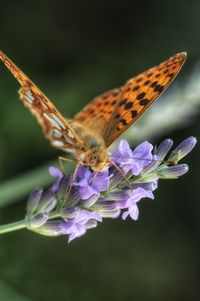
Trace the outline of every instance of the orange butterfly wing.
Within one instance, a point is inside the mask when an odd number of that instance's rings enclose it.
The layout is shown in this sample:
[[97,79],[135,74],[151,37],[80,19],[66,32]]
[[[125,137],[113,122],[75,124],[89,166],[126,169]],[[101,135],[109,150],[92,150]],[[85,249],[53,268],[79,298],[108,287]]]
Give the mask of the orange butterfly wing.
[[81,146],[82,142],[77,136],[73,129],[70,125],[68,121],[62,116],[52,103],[36,86],[2,51],[0,51],[0,59],[6,66],[18,81],[21,85],[21,89],[19,90],[20,98],[23,102],[26,107],[35,115],[38,121],[41,125],[43,129],[45,136],[50,139],[53,146],[63,150],[72,150]]
[[186,58],[186,53],[182,52],[177,54],[155,67],[135,77],[128,80],[125,85],[117,89],[111,90],[96,98],[79,113],[75,117],[76,120],[83,123],[87,126],[91,127],[101,134],[105,141],[107,147],[114,141],[136,121],[162,93],[169,85],[179,72]]
[[116,88],[118,89],[112,89],[97,97],[90,103],[81,111],[74,116],[74,119],[79,122],[83,124],[87,127],[90,127],[95,130],[96,133],[100,134],[100,136],[104,136],[103,134],[111,119],[112,114],[118,102],[120,94],[122,90],[121,88]]

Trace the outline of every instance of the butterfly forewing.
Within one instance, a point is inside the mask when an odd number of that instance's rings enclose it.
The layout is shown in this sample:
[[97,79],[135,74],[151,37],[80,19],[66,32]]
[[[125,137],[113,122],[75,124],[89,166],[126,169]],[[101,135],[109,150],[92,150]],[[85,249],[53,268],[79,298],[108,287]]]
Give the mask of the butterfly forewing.
[[7,57],[4,53],[0,51],[0,58],[6,66],[15,77],[21,85],[21,89],[19,90],[20,98],[23,102],[26,107],[35,115],[38,121],[41,125],[47,138],[51,140],[52,145],[56,147],[64,150],[68,149],[68,150],[77,148],[82,143],[70,125],[66,120],[59,112],[49,99],[45,96],[27,76]]
[[186,53],[179,53],[165,61],[159,65],[135,77],[128,80],[125,85],[117,89],[111,90],[96,98],[78,114],[74,117],[79,121],[84,123],[89,127],[91,127],[101,134],[107,147],[114,141],[136,121],[162,93],[169,85],[179,72],[186,58]]
[[180,70],[184,62],[186,57],[186,53],[179,53],[157,66],[127,81],[123,88],[123,91],[114,111],[111,118],[109,125],[106,130],[104,138],[107,146],[108,146],[115,140],[135,122],[163,92],[166,89],[176,76]]

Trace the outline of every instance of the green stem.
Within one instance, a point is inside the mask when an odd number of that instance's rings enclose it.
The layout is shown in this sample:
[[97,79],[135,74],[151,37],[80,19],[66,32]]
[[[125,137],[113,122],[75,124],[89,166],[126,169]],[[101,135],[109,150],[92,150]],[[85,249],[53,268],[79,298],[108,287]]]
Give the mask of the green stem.
[[26,219],[15,222],[3,225],[0,226],[0,234],[2,234],[18,230],[26,228],[26,220],[24,220]]
[[[3,225],[0,225],[0,235],[3,234],[14,231],[22,229],[27,228],[27,226],[26,219],[22,220],[15,222]],[[59,212],[55,210],[56,211],[51,212],[49,215],[49,220],[59,217],[60,217],[60,216]]]

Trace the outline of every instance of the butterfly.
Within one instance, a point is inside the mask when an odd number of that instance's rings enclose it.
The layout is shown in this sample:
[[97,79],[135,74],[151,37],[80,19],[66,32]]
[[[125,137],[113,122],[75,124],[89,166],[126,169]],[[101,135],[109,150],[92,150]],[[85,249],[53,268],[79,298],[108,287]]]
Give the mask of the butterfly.
[[73,154],[78,164],[90,167],[94,171],[98,172],[107,168],[111,161],[107,150],[109,146],[133,124],[150,106],[162,93],[169,85],[179,72],[185,62],[186,56],[185,52],[179,53],[171,57],[157,66],[148,70],[141,74],[130,79],[122,86],[118,88],[110,90],[97,97],[71,119],[64,118],[54,105],[20,69],[0,50],[0,59],[15,77],[21,86],[19,92],[20,98],[26,106],[37,119],[43,130],[44,134],[50,141],[53,146],[63,151],[68,152]]

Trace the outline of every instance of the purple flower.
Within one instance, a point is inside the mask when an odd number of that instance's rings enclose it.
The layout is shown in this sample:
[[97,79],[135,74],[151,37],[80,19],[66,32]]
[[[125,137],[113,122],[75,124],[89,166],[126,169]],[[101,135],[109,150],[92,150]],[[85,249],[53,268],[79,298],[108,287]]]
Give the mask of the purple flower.
[[96,212],[92,212],[85,210],[81,210],[74,219],[72,219],[62,223],[61,226],[61,227],[63,234],[68,234],[69,236],[68,241],[69,243],[74,239],[81,236],[89,229],[97,226],[97,221],[101,222],[102,221],[102,217]]
[[129,215],[133,220],[137,220],[138,219],[139,211],[137,204],[142,198],[149,198],[154,199],[153,193],[150,191],[148,191],[140,187],[137,188],[133,190],[128,190],[128,197],[124,200],[119,202],[118,204],[118,208],[121,209],[128,209],[122,215],[122,219],[125,220],[128,216]]
[[91,172],[87,167],[82,167],[81,165],[78,170],[76,178],[76,182],[73,183],[74,186],[79,186],[79,191],[81,195],[82,199],[86,200],[87,199],[93,195],[103,191],[107,190],[109,186],[109,180],[110,178],[108,170],[101,172],[100,172],[96,174]]
[[[49,173],[57,179],[51,188],[44,192],[40,187],[32,192],[28,200],[26,217],[29,229],[40,234],[52,236],[67,235],[69,244],[74,239],[83,235],[89,229],[96,227],[98,223],[104,218],[116,218],[122,214],[122,219],[125,220],[129,215],[132,220],[137,220],[139,215],[138,203],[141,199],[146,198],[154,199],[153,191],[157,189],[158,179],[172,179],[180,177],[188,171],[188,166],[185,164],[178,164],[178,161],[184,157],[192,150],[196,143],[196,138],[190,137],[177,146],[166,161],[165,158],[174,143],[171,139],[166,139],[155,149],[152,155],[153,146],[146,141],[142,143],[132,151],[125,140],[121,140],[117,150],[110,157],[123,171],[127,175],[125,180],[119,170],[115,166],[111,166],[105,171],[97,173],[92,171],[87,167],[79,166],[74,183],[70,181],[71,175],[67,176],[63,176],[62,172],[57,168],[51,167]],[[72,185],[70,193],[66,193],[71,184]]]
[[127,141],[125,140],[121,140],[118,147],[117,151],[114,152],[111,156],[112,160],[120,166],[125,173],[127,173],[131,170],[133,175],[139,175],[145,166],[149,165],[152,161],[153,157],[152,153],[153,147],[150,143],[146,141],[137,146],[133,151],[131,150]]
[[60,169],[59,169],[55,167],[50,167],[49,170],[50,175],[58,179],[57,180],[52,186],[51,189],[52,192],[57,192],[57,191],[59,187],[60,182],[63,176],[63,174]]

